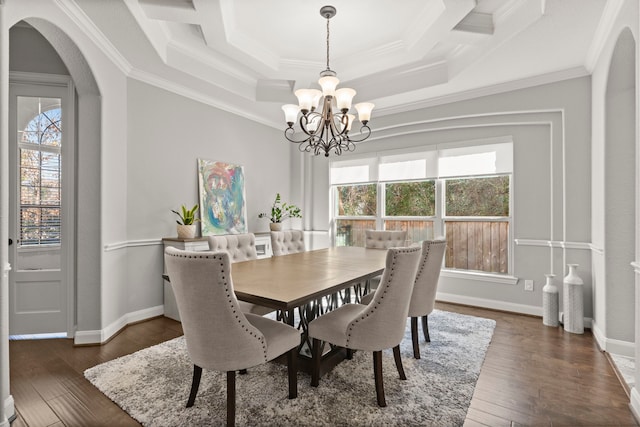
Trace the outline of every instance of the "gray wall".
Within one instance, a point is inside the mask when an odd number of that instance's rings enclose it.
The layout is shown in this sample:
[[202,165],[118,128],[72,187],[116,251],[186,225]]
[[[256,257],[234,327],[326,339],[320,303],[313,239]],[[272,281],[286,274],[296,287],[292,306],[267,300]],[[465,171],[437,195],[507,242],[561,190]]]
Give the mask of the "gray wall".
[[11,71],[29,72],[36,73],[66,75],[70,74],[60,57],[45,38],[41,34],[26,23],[22,23],[14,26],[10,30],[10,47],[9,54]]
[[[290,200],[290,147],[279,131],[130,78],[128,85],[128,109],[127,186],[127,238],[128,242],[176,236],[176,216],[169,211],[183,204],[192,205],[198,202],[197,158],[240,164],[244,167],[247,204],[248,227],[250,232],[265,232],[269,230],[266,220],[256,218],[258,213],[270,208],[276,192],[280,192],[285,200]],[[155,243],[127,248],[129,291],[123,304],[129,312],[162,304],[162,247]]]
[[[592,317],[590,254],[590,116],[591,110],[590,77],[583,77],[550,84],[426,108],[405,113],[374,118],[370,123],[375,133],[368,141],[358,146],[354,156],[388,150],[426,147],[489,138],[510,138],[514,141],[513,239],[518,243],[513,246],[513,275],[519,279],[516,285],[443,274],[439,287],[439,299],[541,315],[542,288],[546,273],[555,273],[559,283],[567,272],[566,263],[580,263],[579,273],[585,283],[585,317]],[[309,197],[313,202],[314,215],[313,230],[327,230],[329,217],[328,192],[328,162],[323,158],[314,158],[311,166],[313,191]],[[524,279],[534,279],[534,292],[524,292]]]

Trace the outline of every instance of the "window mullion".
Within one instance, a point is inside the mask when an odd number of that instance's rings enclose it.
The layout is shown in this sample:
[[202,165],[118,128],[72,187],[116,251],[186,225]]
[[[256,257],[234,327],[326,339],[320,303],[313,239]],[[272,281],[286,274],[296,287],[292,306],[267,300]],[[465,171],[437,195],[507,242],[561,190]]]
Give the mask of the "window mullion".
[[376,222],[376,230],[384,230],[384,220],[383,220],[385,213],[385,198],[384,193],[385,189],[384,188],[385,186],[383,182],[377,182],[377,199]]

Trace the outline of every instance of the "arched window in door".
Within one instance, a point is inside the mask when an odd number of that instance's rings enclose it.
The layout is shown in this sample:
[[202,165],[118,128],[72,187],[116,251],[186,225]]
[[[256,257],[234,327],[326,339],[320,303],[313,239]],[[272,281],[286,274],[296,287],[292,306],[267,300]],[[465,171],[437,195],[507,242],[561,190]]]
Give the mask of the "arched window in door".
[[19,164],[19,203],[20,207],[19,218],[19,246],[30,247],[48,245],[59,245],[61,236],[61,159],[62,125],[61,99],[57,98],[21,97],[17,98],[18,108],[18,122],[27,124],[18,132]]

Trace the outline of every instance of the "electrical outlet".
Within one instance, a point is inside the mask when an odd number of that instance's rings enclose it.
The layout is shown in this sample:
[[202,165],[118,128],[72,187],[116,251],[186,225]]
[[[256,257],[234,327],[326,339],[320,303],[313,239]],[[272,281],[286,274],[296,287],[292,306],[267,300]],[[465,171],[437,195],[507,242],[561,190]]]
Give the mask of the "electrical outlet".
[[525,280],[524,285],[524,290],[527,291],[533,291],[534,289],[534,281],[532,280]]

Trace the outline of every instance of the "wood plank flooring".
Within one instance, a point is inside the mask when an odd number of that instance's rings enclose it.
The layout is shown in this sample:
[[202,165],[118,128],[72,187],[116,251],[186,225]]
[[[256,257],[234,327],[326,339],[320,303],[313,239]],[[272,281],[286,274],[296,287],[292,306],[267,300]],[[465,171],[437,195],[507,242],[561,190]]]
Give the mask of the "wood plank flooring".
[[[562,329],[543,326],[540,318],[443,303],[437,303],[437,308],[497,320],[497,326],[485,359],[467,416],[465,426],[606,426],[638,426],[629,408],[629,400],[613,369],[588,332],[583,335],[565,333]],[[180,323],[161,317],[127,327],[107,344],[100,346],[74,347],[70,340],[10,341],[10,386],[18,415],[11,427],[62,426],[137,426],[136,422],[84,379],[83,370],[98,364],[181,335]]]

